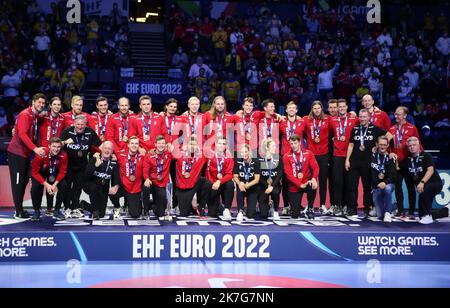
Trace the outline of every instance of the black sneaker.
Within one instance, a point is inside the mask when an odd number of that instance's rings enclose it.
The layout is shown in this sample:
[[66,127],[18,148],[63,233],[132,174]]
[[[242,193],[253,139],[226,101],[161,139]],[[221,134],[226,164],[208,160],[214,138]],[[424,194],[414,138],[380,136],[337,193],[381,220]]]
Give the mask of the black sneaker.
[[49,216],[53,215],[54,209],[52,207],[48,207],[46,211],[46,215]]
[[308,209],[305,213],[306,218],[309,220],[314,220],[315,218],[314,210],[312,209]]
[[37,211],[35,211],[33,217],[32,215],[31,221],[35,222],[39,222],[41,219],[41,214],[39,210]]
[[14,219],[19,220],[23,220],[28,219],[30,218],[30,214],[27,211],[23,210],[21,211],[23,212],[17,213],[17,211],[14,215]]
[[55,210],[53,214],[53,218],[58,221],[62,221],[65,220],[65,215],[60,211],[62,210]]
[[92,217],[93,220],[99,220],[100,218],[99,212],[98,211],[94,211]]

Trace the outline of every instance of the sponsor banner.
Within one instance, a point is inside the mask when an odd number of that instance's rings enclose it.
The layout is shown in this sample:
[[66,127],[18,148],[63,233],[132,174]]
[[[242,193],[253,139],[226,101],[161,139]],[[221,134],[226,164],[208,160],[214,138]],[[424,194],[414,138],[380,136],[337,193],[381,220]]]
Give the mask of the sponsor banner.
[[161,260],[239,260],[250,261],[254,260],[305,261],[366,261],[372,259],[383,261],[450,261],[450,237],[445,233],[432,233],[346,232],[229,232],[101,232],[1,233],[0,238],[0,262],[63,261],[74,259],[82,261],[138,261]]
[[[128,17],[129,5],[128,7],[129,0],[119,0],[115,1],[105,0],[80,0],[81,7],[84,15],[96,15],[103,16],[105,15],[110,16],[114,3],[118,3],[118,9],[122,16]],[[75,1],[70,2],[69,8],[66,7],[69,1],[42,0],[37,0],[38,8],[39,6],[40,11],[46,14],[52,14],[51,3],[57,3],[58,10],[63,19],[67,13],[74,6],[73,4]]]
[[129,98],[132,103],[137,103],[140,96],[147,95],[151,97],[153,104],[163,104],[170,98],[175,98],[181,103],[185,103],[189,96],[185,81],[173,80],[146,80],[131,78],[121,78],[120,83],[120,89],[121,95]]

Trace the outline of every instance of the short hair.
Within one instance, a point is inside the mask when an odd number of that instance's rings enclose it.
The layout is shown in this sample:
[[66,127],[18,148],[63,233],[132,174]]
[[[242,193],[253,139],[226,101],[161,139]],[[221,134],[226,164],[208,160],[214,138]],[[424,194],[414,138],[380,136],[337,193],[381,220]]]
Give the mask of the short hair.
[[400,106],[396,108],[398,109],[402,109],[406,116],[407,115],[409,114],[409,109],[405,106]]
[[249,145],[247,144],[242,144],[239,149],[240,149],[241,152],[243,148],[247,149],[251,154],[251,150]]
[[139,103],[140,105],[142,101],[145,100],[150,100],[150,102],[152,102],[151,97],[147,95],[144,95],[139,98]]
[[79,115],[77,115],[74,120],[74,122],[76,122],[80,120],[83,120],[86,124],[87,122],[87,117],[85,115],[81,114]]
[[177,100],[174,98],[169,98],[166,102],[164,108],[164,112],[168,112],[167,111],[168,104],[169,105],[173,103],[177,104],[177,108],[178,106],[178,100]]
[[248,102],[252,104],[253,106],[254,104],[254,98],[250,97],[245,97],[242,104],[243,105]]
[[294,106],[298,108],[297,104],[293,101],[291,101],[286,104],[286,108],[290,106],[291,105],[296,105]]
[[74,103],[79,101],[83,101],[83,98],[81,96],[75,95],[77,96],[72,97],[71,103],[73,104]]
[[131,136],[130,138],[129,136],[128,143],[129,143],[133,140],[138,140],[139,142],[139,137],[135,136]]
[[49,144],[51,145],[55,143],[62,143],[62,140],[61,139],[57,137],[54,137],[49,140]]
[[97,98],[96,101],[96,105],[100,102],[104,101],[108,102],[108,99],[105,97],[101,96]]
[[367,113],[369,116],[369,111],[365,109],[361,109],[359,112],[360,117],[362,113]]
[[289,139],[289,141],[296,142],[294,141],[299,141],[300,143],[301,139],[300,136],[295,134],[296,135],[291,136]]
[[163,140],[166,141],[165,137],[162,135],[158,135],[155,140],[155,144],[159,141]]
[[56,96],[54,97],[52,97],[49,102],[49,106],[53,104],[54,101],[58,101],[62,102],[60,98]]
[[418,138],[414,136],[410,137],[407,139],[407,144],[413,142],[415,142],[419,144],[420,142]]
[[200,102],[199,98],[195,97],[197,96],[193,96],[189,98],[188,103],[188,104],[192,102],[197,101],[199,104]]
[[331,99],[328,101],[328,105],[333,104],[338,104],[339,101],[336,99]]
[[275,101],[272,99],[267,99],[263,101],[261,105],[263,108],[266,108],[268,104],[272,103],[275,104]]
[[388,140],[387,136],[383,135],[381,136],[378,137],[378,142],[379,144],[380,140],[385,140],[389,145],[389,138]]
[[126,101],[129,106],[130,104],[130,102],[128,98],[126,97],[120,97],[118,101],[118,105],[119,105],[121,101]]
[[346,103],[344,104],[348,105],[347,100],[342,98],[340,99],[338,99],[337,102],[338,106],[340,103]]
[[34,102],[40,100],[38,99],[42,99],[46,100],[46,96],[42,93],[38,93],[34,95],[33,94],[32,101]]

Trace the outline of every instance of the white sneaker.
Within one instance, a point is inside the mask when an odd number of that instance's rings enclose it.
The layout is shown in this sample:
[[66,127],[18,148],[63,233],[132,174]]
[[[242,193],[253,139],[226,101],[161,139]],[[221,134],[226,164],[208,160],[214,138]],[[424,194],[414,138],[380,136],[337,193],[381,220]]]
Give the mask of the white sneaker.
[[114,220],[122,218],[121,217],[121,212],[120,208],[115,208],[113,212],[113,218]]
[[391,223],[392,221],[392,217],[390,213],[388,212],[386,212],[384,216],[384,217],[383,221],[387,223]]
[[160,221],[164,221],[165,220],[165,216],[160,216],[162,217],[158,217],[159,222]]
[[276,221],[280,220],[280,217],[278,211],[274,211],[273,216],[273,220],[275,221],[276,219]]
[[243,210],[240,210],[236,218],[236,221],[241,222],[244,220],[244,215],[242,211]]
[[82,213],[80,209],[76,209],[71,212],[71,217],[74,218],[84,218],[84,213]]
[[290,216],[290,207],[283,207],[282,212],[282,216]]
[[273,217],[274,215],[274,209],[272,206],[269,210],[268,217]]
[[369,216],[372,217],[377,217],[377,214],[375,206],[374,208],[373,206],[369,213]]
[[347,216],[347,210],[348,210],[347,206],[344,206],[343,210],[342,211],[342,215]]
[[71,215],[72,211],[70,209],[66,209],[64,212],[65,219],[69,219],[73,217]]
[[341,209],[340,207],[336,206],[335,207],[333,211],[333,214],[331,215],[336,216],[343,216],[344,214],[344,213]]
[[426,224],[424,225],[431,224],[434,222],[431,215],[427,215],[423,217],[422,216],[422,220],[421,218],[419,222],[421,224]]
[[321,205],[320,209],[319,210],[322,215],[326,215],[328,214],[328,210],[326,206],[325,205]]
[[223,219],[227,221],[231,221],[232,219],[231,214],[229,209],[225,208],[223,212]]
[[178,205],[177,207],[173,209],[172,207],[171,214],[177,216],[181,215],[180,214],[180,211]]

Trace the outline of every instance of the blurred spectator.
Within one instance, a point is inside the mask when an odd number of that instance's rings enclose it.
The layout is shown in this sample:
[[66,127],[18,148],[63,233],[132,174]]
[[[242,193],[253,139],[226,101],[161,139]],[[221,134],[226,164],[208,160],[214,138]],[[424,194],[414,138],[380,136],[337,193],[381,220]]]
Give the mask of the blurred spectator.
[[197,57],[197,59],[196,63],[192,64],[192,65],[189,71],[188,77],[191,79],[193,79],[199,76],[200,70],[202,67],[205,71],[207,79],[208,78],[212,76],[213,72],[209,67],[209,66],[203,63],[203,58],[201,57]]
[[333,79],[335,74],[339,67],[339,63],[336,63],[334,67],[330,69],[330,66],[327,64],[325,64],[321,73],[319,73],[318,78],[318,86],[317,86],[319,93],[323,100],[326,100],[328,94],[333,92]]
[[227,55],[225,59],[225,69],[235,75],[239,74],[241,71],[241,59],[239,55],[238,56],[235,48],[232,48],[230,52],[231,53]]
[[44,68],[48,66],[47,59],[48,52],[50,47],[51,40],[50,39],[47,35],[45,30],[41,28],[40,27],[39,34],[34,39],[36,54],[36,58],[37,68]]
[[8,117],[6,112],[4,108],[2,107],[0,107],[0,137],[6,137],[8,133],[9,129]]
[[439,37],[435,44],[436,49],[437,49],[442,56],[447,57],[450,53],[450,39],[448,36],[448,32],[446,32],[440,37]]
[[22,81],[18,75],[19,74],[15,73],[13,68],[12,67],[8,69],[8,73],[4,76],[3,77],[1,81],[1,85],[3,88],[3,95],[8,98],[15,97],[19,95],[19,91],[22,83]]
[[259,86],[261,82],[261,72],[258,71],[257,68],[256,64],[253,64],[248,70],[246,76],[246,78],[249,84],[255,86]]
[[184,71],[186,70],[189,63],[189,59],[186,53],[184,52],[182,47],[180,46],[177,51],[172,57],[171,65],[175,68],[178,68]]
[[214,46],[214,48],[216,60],[219,66],[222,66],[224,62],[226,54],[226,49],[228,34],[224,31],[222,26],[217,27],[217,31],[212,34],[212,42]]
[[227,74],[227,78],[224,80],[222,88],[222,94],[225,98],[231,110],[237,110],[238,106],[239,106],[240,94],[241,87],[239,82],[231,72]]

